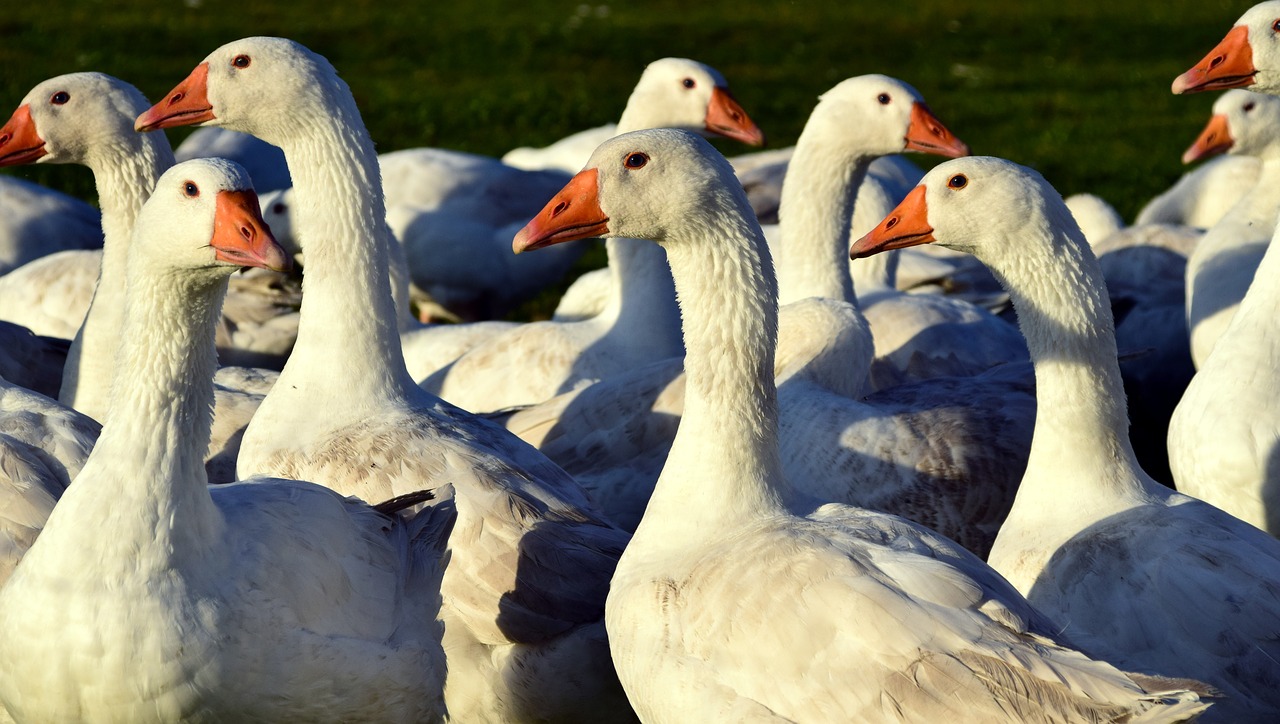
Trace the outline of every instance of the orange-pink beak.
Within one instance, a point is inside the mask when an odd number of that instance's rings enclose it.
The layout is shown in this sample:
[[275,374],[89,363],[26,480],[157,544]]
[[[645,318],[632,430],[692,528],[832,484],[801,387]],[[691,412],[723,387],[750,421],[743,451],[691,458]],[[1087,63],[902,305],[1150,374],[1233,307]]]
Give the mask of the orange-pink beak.
[[563,242],[601,236],[608,233],[608,218],[600,208],[598,186],[598,169],[592,168],[578,172],[514,238],[512,248],[515,253],[537,249]]
[[1204,158],[1226,152],[1230,149],[1234,142],[1230,132],[1226,115],[1216,114],[1209,121],[1196,140],[1182,156],[1183,163],[1191,163]]
[[292,265],[292,259],[275,240],[261,215],[257,196],[252,190],[224,191],[217,193],[213,236],[209,245],[215,249],[215,259],[245,267],[257,267],[281,272],[288,271]]
[[928,212],[926,200],[926,186],[920,185],[913,189],[893,211],[878,225],[870,232],[855,242],[850,249],[850,258],[862,258],[884,251],[919,245],[935,241],[932,228],[928,222]]
[[12,116],[0,130],[0,166],[11,166],[31,163],[47,154],[44,141],[39,135],[31,115],[29,105],[25,104],[17,109]]
[[166,99],[154,105],[135,120],[135,130],[142,132],[151,130],[196,124],[214,120],[215,116],[208,98],[208,62],[199,65],[179,84],[168,95]]
[[1249,43],[1247,26],[1241,25],[1233,28],[1217,46],[1199,63],[1189,70],[1175,78],[1172,85],[1172,93],[1179,94],[1246,87],[1254,83],[1257,70],[1254,66],[1251,47]]
[[954,158],[969,155],[969,147],[953,135],[922,102],[914,102],[911,111],[910,123],[905,137],[906,149],[935,154]]
[[744,110],[726,89],[715,87],[712,91],[711,98],[708,104],[705,129],[711,133],[733,139],[754,146],[764,145],[765,139],[763,132],[749,117]]

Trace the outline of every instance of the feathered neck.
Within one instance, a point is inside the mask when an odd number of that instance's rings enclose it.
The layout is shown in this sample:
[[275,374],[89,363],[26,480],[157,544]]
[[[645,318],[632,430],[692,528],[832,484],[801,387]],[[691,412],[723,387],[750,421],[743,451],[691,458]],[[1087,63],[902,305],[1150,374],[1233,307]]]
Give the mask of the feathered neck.
[[60,402],[102,422],[107,410],[115,356],[121,337],[130,238],[137,215],[148,198],[161,174],[174,164],[174,156],[164,132],[140,133],[129,132],[95,150],[84,160],[94,174],[102,215],[104,242],[100,272],[91,305],[69,351],[59,395]]
[[110,400],[102,432],[84,468],[65,493],[31,554],[45,542],[52,559],[70,546],[86,552],[67,565],[84,566],[89,559],[100,569],[118,566],[130,577],[168,569],[174,560],[202,560],[219,546],[224,523],[210,496],[203,460],[209,443],[213,402],[213,375],[217,366],[214,331],[227,285],[225,278],[141,266],[130,270],[124,320]]
[[873,156],[863,154],[834,152],[809,124],[798,141],[783,184],[779,210],[781,241],[778,250],[777,269],[780,303],[784,305],[807,297],[822,297],[856,304],[847,258],[850,241],[850,226],[857,192],[864,180]]
[[777,443],[777,397],[772,373],[777,331],[776,283],[764,239],[742,192],[725,190],[714,199],[709,213],[692,220],[682,234],[670,233],[666,248],[684,321],[687,390],[681,426],[635,538],[651,548],[683,550],[693,541],[712,536],[753,516],[782,511],[787,489],[781,473]]
[[[1010,294],[1034,365],[1037,390],[1037,415],[1028,465],[1009,520],[1082,516],[1093,519],[1099,510],[1123,509],[1149,497],[1158,485],[1140,469],[1130,443],[1125,393],[1117,360],[1113,320],[1101,267],[1061,201],[1026,217],[1030,220],[1001,243],[981,245],[974,253],[992,269]],[[981,253],[994,247],[1009,252],[997,255]]]
[[297,233],[307,254],[298,339],[273,393],[265,403],[293,405],[285,400],[315,400],[321,395],[349,414],[386,400],[403,398],[414,385],[405,370],[388,273],[388,247],[395,242],[385,221],[385,207],[378,164],[373,145],[349,91],[339,80],[323,93],[322,111],[292,114],[290,127],[260,137],[281,147],[288,158],[298,212]]

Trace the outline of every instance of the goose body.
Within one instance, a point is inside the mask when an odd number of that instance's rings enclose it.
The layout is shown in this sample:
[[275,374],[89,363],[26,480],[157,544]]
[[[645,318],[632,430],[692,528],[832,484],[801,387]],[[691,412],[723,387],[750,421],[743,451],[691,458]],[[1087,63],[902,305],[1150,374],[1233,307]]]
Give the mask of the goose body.
[[293,178],[297,233],[307,260],[298,340],[291,357],[245,433],[238,463],[240,473],[306,476],[341,493],[378,501],[425,488],[436,492],[435,508],[448,530],[448,565],[443,576],[441,612],[449,656],[445,700],[451,717],[499,720],[628,720],[632,716],[610,665],[602,617],[607,582],[628,535],[601,519],[579,486],[549,460],[505,431],[423,392],[408,375],[402,357],[387,269],[387,252],[394,241],[386,227],[376,156],[350,91],[327,61],[294,42],[278,38],[246,38],[218,48],[168,97],[137,120],[140,128],[207,122],[256,135],[284,150]]
[[71,249],[93,249],[102,247],[103,234],[98,211],[78,199],[28,181],[10,176],[0,176],[0,274],[5,274],[31,261],[50,254]]
[[1038,407],[1029,461],[1014,503],[988,559],[1031,603],[1070,630],[1074,640],[1123,665],[1196,678],[1223,690],[1225,698],[1215,713],[1228,722],[1277,716],[1276,683],[1280,674],[1280,586],[1280,542],[1214,507],[1158,484],[1139,467],[1131,445],[1110,311],[1100,267],[1058,193],[1036,172],[1000,159],[975,157],[948,162],[934,168],[889,218],[853,246],[854,255],[931,241],[975,254],[994,271],[1011,293],[1036,371]]
[[147,369],[149,374],[122,374],[113,392],[110,420],[94,452],[55,509],[44,531],[0,594],[0,700],[19,720],[114,719],[442,719],[443,656],[438,621],[439,541],[430,525],[397,519],[311,483],[266,480],[211,489],[204,478],[202,459],[208,440],[215,356],[212,331],[227,275],[244,263],[277,267],[288,262],[260,219],[246,173],[227,162],[197,161],[177,166],[159,180],[156,193],[140,215],[131,253],[126,343],[121,348],[122,369]]
[[[540,214],[514,241],[527,250],[588,233],[657,238],[665,245],[683,308],[688,349],[686,411],[657,488],[612,581],[607,606],[609,634],[618,673],[643,720],[931,721],[947,714],[987,720],[1082,720],[1120,716],[1185,717],[1205,705],[1191,701],[1155,703],[1124,674],[1052,642],[1051,627],[993,571],[949,541],[901,519],[845,506],[812,503],[804,516],[787,512],[794,495],[778,464],[776,391],[772,380],[776,290],[764,238],[727,162],[696,135],[665,129],[622,135],[602,145],[569,191],[550,202],[570,204],[567,212]],[[652,193],[661,193],[666,204],[651,204]]]

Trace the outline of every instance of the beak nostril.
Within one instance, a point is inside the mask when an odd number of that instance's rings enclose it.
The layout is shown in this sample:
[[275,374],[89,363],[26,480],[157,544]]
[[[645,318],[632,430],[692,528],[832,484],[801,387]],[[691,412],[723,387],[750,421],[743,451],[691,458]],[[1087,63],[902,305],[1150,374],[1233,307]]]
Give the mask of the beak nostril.
[[1210,69],[1215,68],[1222,63],[1225,59],[1225,55],[1220,55],[1213,58],[1210,63]]
[[3,145],[9,142],[11,138],[11,134],[0,135],[0,145]]
[[176,93],[170,97],[169,102],[171,105],[180,101],[185,97],[185,93]]
[[245,239],[250,241],[254,238],[254,234],[251,228],[247,226],[240,226],[240,233]]
[[899,221],[898,217],[890,217],[886,222],[885,229],[891,229],[897,225]]
[[566,201],[562,201],[556,205],[552,212],[553,217],[557,216],[564,212],[569,207],[569,203]]

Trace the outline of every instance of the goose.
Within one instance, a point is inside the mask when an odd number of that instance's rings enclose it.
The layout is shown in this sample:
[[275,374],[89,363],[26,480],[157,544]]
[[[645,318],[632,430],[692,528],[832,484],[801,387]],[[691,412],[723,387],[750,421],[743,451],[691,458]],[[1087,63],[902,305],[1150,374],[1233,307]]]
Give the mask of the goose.
[[25,327],[35,334],[71,340],[75,337],[88,311],[101,267],[103,253],[101,249],[72,249],[46,255],[29,262],[0,277],[0,319]]
[[442,720],[443,653],[438,612],[440,564],[438,521],[399,518],[309,482],[266,480],[209,488],[201,464],[211,425],[214,323],[228,275],[243,265],[281,268],[289,262],[261,220],[245,170],[221,160],[183,162],[165,173],[138,217],[130,254],[124,341],[107,424],[89,458],[0,594],[0,701],[19,720],[115,719]]
[[[175,161],[163,134],[142,135],[133,131],[133,118],[151,105],[134,86],[102,73],[75,73],[53,77],[34,86],[0,132],[0,165],[27,163],[73,163],[88,166],[94,174],[103,211],[104,248],[99,252],[85,252],[70,261],[74,269],[91,262],[84,255],[97,254],[99,280],[61,373],[61,386],[56,395],[61,402],[101,422],[106,412],[123,317],[129,240],[134,220],[160,174]],[[238,440],[261,397],[227,385],[229,377],[220,375],[216,395],[218,407],[209,456],[209,474],[217,482],[233,481]],[[228,328],[241,324],[248,327],[253,315],[263,309],[276,309],[278,294],[264,302],[256,298],[250,309],[220,323],[222,341],[228,340]],[[244,305],[248,294],[244,290],[232,298],[231,306]],[[260,362],[259,352],[250,358]]]
[[682,130],[658,129],[622,135],[601,145],[547,214],[536,217],[512,242],[519,251],[598,235],[656,239],[665,247],[685,315],[687,388],[684,418],[649,506],[611,581],[606,616],[615,665],[632,704],[644,721],[730,720],[845,721],[936,721],[948,715],[974,720],[1091,720],[1145,715],[1155,719],[1187,718],[1206,705],[1183,693],[1152,697],[1134,680],[1057,642],[1056,629],[981,561],[941,536],[899,518],[846,506],[805,501],[806,515],[789,512],[796,496],[779,465],[776,393],[772,376],[778,294],[765,240],[730,166],[705,140]]
[[65,194],[29,181],[10,176],[0,176],[0,276],[48,254],[74,249],[91,249],[102,248],[103,236],[99,212],[84,202]]
[[1169,672],[1207,682],[1225,693],[1215,712],[1226,722],[1280,717],[1280,541],[1208,504],[1160,485],[1139,467],[1131,446],[1110,310],[1099,265],[1058,193],[1037,172],[1002,159],[975,157],[945,162],[932,169],[894,212],[850,249],[854,256],[931,241],[974,254],[993,270],[1010,292],[1036,369],[1038,408],[1028,464],[1012,508],[987,561],[1035,606],[1062,625],[1082,646],[1122,666]]
[[1080,193],[1066,197],[1064,201],[1091,246],[1097,244],[1125,226],[1123,218],[1115,208],[1104,199],[1094,194]]
[[140,131],[202,122],[252,134],[284,150],[294,182],[298,236],[307,259],[298,341],[283,371],[245,432],[238,461],[240,475],[271,474],[306,479],[367,500],[381,500],[429,488],[448,527],[448,561],[441,588],[448,670],[444,697],[451,719],[605,721],[634,719],[611,666],[603,619],[603,596],[628,534],[604,520],[579,486],[553,463],[506,431],[427,394],[408,376],[401,354],[387,267],[390,243],[373,145],[350,91],[327,60],[290,39],[257,37],[233,41],[213,51],[181,84],[135,121]]
[[1189,257],[1185,276],[1187,325],[1190,333],[1191,354],[1197,369],[1202,369],[1217,341],[1227,327],[1251,282],[1276,226],[1277,211],[1280,207],[1280,147],[1274,130],[1280,126],[1280,98],[1234,89],[1228,91],[1214,102],[1212,119],[1183,158],[1192,160],[1223,151],[1257,158],[1262,162],[1257,182],[1204,236]]
[[219,128],[202,128],[190,133],[174,151],[174,157],[178,162],[198,158],[226,158],[237,162],[249,172],[260,199],[268,192],[279,191],[289,188],[292,184],[288,169],[282,151],[250,135]]

